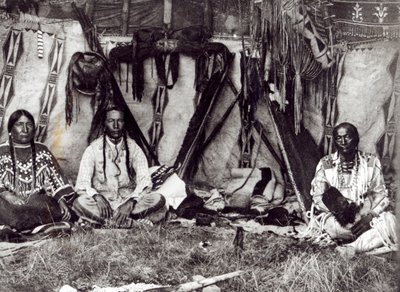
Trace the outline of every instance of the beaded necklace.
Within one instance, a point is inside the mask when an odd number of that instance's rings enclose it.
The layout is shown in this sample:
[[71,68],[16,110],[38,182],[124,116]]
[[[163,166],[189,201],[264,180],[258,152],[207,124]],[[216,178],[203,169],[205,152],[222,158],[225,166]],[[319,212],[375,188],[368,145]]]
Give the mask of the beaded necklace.
[[[338,167],[338,172],[339,188],[342,189],[353,189],[353,187],[357,188],[358,174],[359,166],[360,162],[358,153],[357,152],[352,162],[346,165],[346,167],[343,166],[344,162],[339,162]],[[348,173],[350,170],[350,178],[349,183],[346,183],[346,179],[345,178],[344,173]]]

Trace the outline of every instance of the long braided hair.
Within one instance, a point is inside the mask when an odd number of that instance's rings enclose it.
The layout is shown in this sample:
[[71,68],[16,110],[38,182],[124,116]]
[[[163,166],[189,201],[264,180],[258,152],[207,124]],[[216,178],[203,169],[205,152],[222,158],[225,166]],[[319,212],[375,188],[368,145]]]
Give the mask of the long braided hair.
[[[12,161],[13,177],[13,181],[14,189],[16,189],[16,181],[17,169],[16,165],[15,150],[12,135],[12,129],[15,123],[24,115],[35,126],[35,122],[33,117],[27,110],[19,109],[12,113],[9,118],[7,128],[9,135],[9,139],[10,153]],[[36,180],[36,149],[34,139],[33,137],[30,143],[32,154],[32,172],[33,188],[35,188]]]
[[[103,171],[105,179],[107,182],[106,167],[106,144],[107,146],[106,137],[105,124],[107,116],[107,113],[114,110],[122,113],[125,121],[125,115],[124,111],[115,106],[113,106],[105,110],[103,117],[103,162]],[[134,176],[134,172],[132,168],[130,166],[130,153],[128,145],[127,137],[128,137],[126,130],[124,126],[123,133],[123,138],[124,146],[126,151],[125,162],[129,178],[132,179]]]

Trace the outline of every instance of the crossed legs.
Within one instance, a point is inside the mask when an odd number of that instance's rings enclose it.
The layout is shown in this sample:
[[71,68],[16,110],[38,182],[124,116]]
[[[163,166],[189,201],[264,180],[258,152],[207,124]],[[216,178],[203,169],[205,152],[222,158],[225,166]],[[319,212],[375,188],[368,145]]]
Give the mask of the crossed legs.
[[[158,193],[149,193],[139,199],[136,204],[131,214],[131,219],[142,219],[144,218],[149,220],[153,223],[158,223],[164,219],[168,210],[164,196]],[[106,218],[102,218],[100,214],[100,210],[96,201],[91,196],[85,195],[81,195],[74,201],[73,208],[79,216],[88,221],[100,225],[104,224]]]

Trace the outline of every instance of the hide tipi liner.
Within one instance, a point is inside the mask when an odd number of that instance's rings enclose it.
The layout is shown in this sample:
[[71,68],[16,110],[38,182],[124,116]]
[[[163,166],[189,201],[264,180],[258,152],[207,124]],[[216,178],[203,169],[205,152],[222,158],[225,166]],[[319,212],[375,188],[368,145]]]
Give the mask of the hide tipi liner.
[[211,77],[202,95],[199,103],[189,123],[189,127],[188,128],[174,165],[181,165],[178,171],[178,175],[183,179],[190,180],[197,169],[198,157],[197,152],[204,134],[204,129],[209,117],[223,86],[226,77],[230,67],[231,62],[233,61],[234,55],[229,53],[226,60],[224,68],[219,72],[214,73]]
[[[104,111],[109,103],[111,102],[123,109],[125,116],[128,135],[135,140],[138,144],[146,153],[156,165],[160,165],[157,155],[153,152],[151,147],[149,144],[126,103],[116,80],[106,64],[105,68],[110,75],[111,90],[113,91],[112,98],[114,100],[103,100],[95,114],[92,121],[88,141],[91,142],[101,134],[103,126],[101,122],[103,118]],[[82,27],[82,29],[85,33],[85,37],[92,51],[97,53],[106,59],[99,41],[95,32],[95,28],[83,10],[72,3],[72,5]]]
[[23,51],[23,41],[22,30],[10,29],[6,39],[3,46],[3,53],[4,65],[3,72],[0,78],[0,130],[3,123],[6,109],[11,100],[14,95],[14,75],[16,66],[18,62]]

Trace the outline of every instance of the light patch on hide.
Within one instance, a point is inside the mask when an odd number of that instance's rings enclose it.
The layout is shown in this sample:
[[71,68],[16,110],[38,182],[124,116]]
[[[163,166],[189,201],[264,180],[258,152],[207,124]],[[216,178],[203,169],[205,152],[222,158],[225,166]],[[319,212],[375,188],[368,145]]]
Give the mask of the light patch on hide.
[[[179,76],[174,88],[168,91],[169,99],[168,104],[164,113],[164,135],[161,139],[159,149],[160,159],[169,164],[173,164],[182,144],[190,120],[195,110],[193,102],[195,94],[194,86],[195,66],[194,59],[182,54],[181,53],[179,69]],[[170,147],[173,145],[177,145],[174,147]]]
[[307,105],[304,105],[303,112],[303,121],[305,126],[310,133],[314,140],[317,144],[318,145],[320,144],[323,138],[324,130],[324,120],[320,112],[321,111],[315,111],[315,109],[310,108],[312,109],[307,108]]
[[[229,175],[229,169],[233,167],[237,167],[239,162],[239,147],[237,142],[239,138],[240,128],[240,114],[237,104],[229,116],[225,121],[223,126],[220,132],[210,144],[201,158],[198,172],[195,179],[201,181],[206,181],[215,186],[220,185]],[[207,125],[206,129],[207,137],[235,97],[227,85],[225,85],[219,96]],[[236,53],[230,69],[229,75],[238,90],[240,90],[241,85],[240,80],[240,52],[242,45],[240,41],[232,41],[216,39],[212,41],[224,43],[232,53]]]
[[392,92],[393,78],[388,69],[395,54],[398,49],[389,45],[386,47],[384,43],[375,45],[371,49],[355,50],[347,52],[344,63],[344,75],[341,81],[338,91],[338,123],[346,121],[352,123],[358,128],[360,136],[360,149],[369,152],[376,153],[376,144],[379,139],[384,133],[386,121],[383,107],[388,102]]

